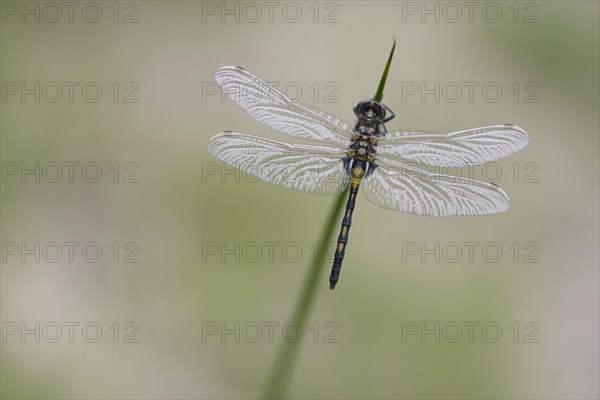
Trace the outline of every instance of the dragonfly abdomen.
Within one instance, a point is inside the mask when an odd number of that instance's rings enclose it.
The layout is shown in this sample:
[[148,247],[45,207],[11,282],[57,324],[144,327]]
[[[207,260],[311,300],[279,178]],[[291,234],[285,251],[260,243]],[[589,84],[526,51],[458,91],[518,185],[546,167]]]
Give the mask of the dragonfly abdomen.
[[342,264],[344,257],[350,229],[352,222],[352,217],[360,184],[366,173],[367,169],[367,161],[354,159],[350,171],[351,176],[350,191],[343,219],[342,220],[341,228],[337,243],[330,279],[330,289],[334,289],[339,279]]

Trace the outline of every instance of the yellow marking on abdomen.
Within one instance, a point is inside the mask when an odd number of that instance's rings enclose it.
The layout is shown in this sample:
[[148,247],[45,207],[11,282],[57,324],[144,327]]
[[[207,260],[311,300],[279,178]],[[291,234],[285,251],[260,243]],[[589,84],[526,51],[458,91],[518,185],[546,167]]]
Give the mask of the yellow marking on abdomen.
[[365,170],[364,169],[355,167],[351,169],[351,187],[356,190],[359,186],[365,174]]

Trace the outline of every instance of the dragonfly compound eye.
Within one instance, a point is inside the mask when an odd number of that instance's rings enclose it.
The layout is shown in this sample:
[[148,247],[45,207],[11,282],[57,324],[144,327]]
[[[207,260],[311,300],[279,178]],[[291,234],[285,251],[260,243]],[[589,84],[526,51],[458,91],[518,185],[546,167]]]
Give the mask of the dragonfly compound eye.
[[368,113],[370,108],[371,108],[370,102],[366,101],[361,101],[357,106],[355,109],[358,116],[364,116]]
[[378,103],[374,103],[373,106],[373,111],[376,117],[381,117],[381,118],[385,117],[386,112],[385,107]]

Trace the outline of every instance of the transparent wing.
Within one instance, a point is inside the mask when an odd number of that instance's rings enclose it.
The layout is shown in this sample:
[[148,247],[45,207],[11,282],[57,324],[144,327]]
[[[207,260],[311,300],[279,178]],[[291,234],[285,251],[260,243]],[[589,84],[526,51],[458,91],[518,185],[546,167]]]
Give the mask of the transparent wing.
[[352,135],[352,131],[346,123],[335,117],[301,103],[292,100],[267,83],[240,67],[232,66],[225,66],[216,71],[215,80],[232,101],[254,118],[263,124],[279,132],[295,137],[338,145],[344,148],[349,146]]
[[361,187],[366,198],[372,203],[378,206],[412,214],[432,216],[460,216],[494,214],[508,210],[509,198],[503,190],[494,184],[458,177],[440,174],[431,174],[424,170],[390,160],[377,162],[378,167],[365,179]]
[[269,139],[233,132],[223,132],[210,139],[208,149],[211,154],[223,161],[268,182],[300,191],[324,195],[332,195],[342,192],[348,184],[349,177],[344,167],[343,157],[348,157],[344,150],[336,147],[290,144]]
[[505,157],[525,147],[529,141],[527,133],[519,127],[509,124],[505,124],[445,133],[419,132],[394,132],[386,133],[385,137],[378,140],[377,153],[403,161],[426,164],[432,166],[450,166],[459,167],[486,163]]

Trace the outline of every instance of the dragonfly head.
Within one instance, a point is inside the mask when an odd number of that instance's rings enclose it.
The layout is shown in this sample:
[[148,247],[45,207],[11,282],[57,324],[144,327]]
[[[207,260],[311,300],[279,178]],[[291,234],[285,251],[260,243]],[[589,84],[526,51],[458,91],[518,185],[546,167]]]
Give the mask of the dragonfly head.
[[359,119],[362,118],[369,120],[382,121],[384,120],[386,113],[386,107],[381,103],[374,100],[363,100],[354,108],[354,112]]

